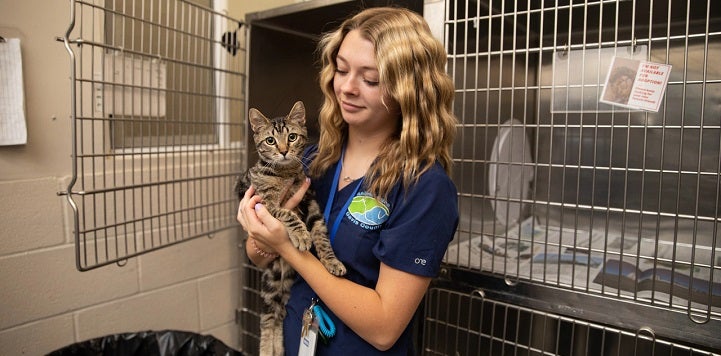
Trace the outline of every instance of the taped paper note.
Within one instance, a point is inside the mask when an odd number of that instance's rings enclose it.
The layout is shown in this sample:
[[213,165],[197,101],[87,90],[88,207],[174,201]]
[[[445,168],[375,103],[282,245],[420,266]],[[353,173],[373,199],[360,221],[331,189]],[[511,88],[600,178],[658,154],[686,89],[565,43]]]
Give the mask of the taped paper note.
[[27,133],[25,115],[25,111],[20,40],[11,38],[0,43],[0,145],[19,145],[27,143]]
[[[156,59],[139,57],[115,53],[104,56],[104,78],[107,84],[96,84],[95,91],[95,105],[96,111],[102,111],[106,114],[116,117],[140,116],[147,117],[166,117],[166,63]],[[95,78],[102,81],[103,76],[96,73]]]

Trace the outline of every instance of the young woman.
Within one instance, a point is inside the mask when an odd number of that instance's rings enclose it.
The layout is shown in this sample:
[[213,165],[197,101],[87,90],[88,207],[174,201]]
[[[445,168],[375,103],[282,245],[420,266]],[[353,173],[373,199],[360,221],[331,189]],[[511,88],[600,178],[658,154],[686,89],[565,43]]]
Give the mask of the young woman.
[[[458,221],[456,188],[448,175],[452,163],[450,153],[456,122],[451,109],[455,89],[445,70],[446,54],[442,45],[433,37],[427,24],[418,14],[402,8],[370,8],[348,19],[335,31],[324,35],[319,43],[322,63],[320,82],[325,99],[319,116],[320,130],[319,145],[308,148],[309,173],[321,208],[326,209],[326,221],[336,255],[349,271],[342,279],[329,274],[312,253],[299,251],[293,247],[282,224],[271,216],[251,187],[240,202],[238,220],[248,233],[248,257],[258,266],[264,266],[278,254],[285,259],[299,274],[292,288],[284,325],[285,351],[290,356],[299,350],[303,312],[317,298],[337,328],[336,335],[326,344],[318,343],[317,355],[411,354],[412,350],[411,320],[440,264],[449,242],[453,238]],[[301,189],[285,206],[294,206],[305,191]]]

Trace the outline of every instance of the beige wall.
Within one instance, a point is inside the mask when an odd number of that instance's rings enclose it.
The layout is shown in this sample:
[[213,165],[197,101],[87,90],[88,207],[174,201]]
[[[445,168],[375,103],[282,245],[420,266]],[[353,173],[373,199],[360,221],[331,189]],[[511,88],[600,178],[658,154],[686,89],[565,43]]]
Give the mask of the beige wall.
[[[69,2],[58,0],[32,0],[22,1],[0,0],[0,36],[21,39],[28,137],[28,144],[19,146],[0,146],[0,197],[3,201],[0,216],[0,355],[40,355],[73,343],[104,335],[145,330],[178,329],[213,335],[234,347],[238,347],[238,328],[233,319],[239,298],[239,229],[227,230],[210,239],[200,238],[132,259],[123,268],[114,265],[87,272],[78,272],[75,267],[68,203],[56,193],[66,188],[70,174],[70,102],[69,57],[64,48],[55,38],[65,33],[69,20]],[[229,0],[231,15],[244,20],[245,14],[295,2],[291,0],[260,1]]]

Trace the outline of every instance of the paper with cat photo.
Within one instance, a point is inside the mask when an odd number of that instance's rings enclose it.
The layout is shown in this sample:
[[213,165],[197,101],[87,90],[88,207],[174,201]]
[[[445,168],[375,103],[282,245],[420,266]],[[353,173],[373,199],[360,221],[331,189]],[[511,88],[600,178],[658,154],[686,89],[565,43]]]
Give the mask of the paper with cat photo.
[[632,109],[639,109],[657,112],[664,95],[671,69],[671,65],[636,60],[630,58],[614,57],[609,68],[600,101],[604,103]]

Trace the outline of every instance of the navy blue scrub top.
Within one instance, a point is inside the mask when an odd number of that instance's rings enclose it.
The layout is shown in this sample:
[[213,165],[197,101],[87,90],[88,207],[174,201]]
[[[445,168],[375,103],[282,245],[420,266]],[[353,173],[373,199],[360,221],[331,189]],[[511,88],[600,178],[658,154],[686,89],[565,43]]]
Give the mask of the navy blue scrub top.
[[[438,273],[443,256],[454,235],[458,223],[457,192],[453,182],[437,162],[431,169],[422,174],[418,181],[406,192],[400,182],[393,187],[386,201],[378,201],[365,192],[361,185],[346,212],[341,211],[360,181],[355,181],[336,192],[329,219],[326,223],[330,229],[338,214],[345,214],[339,226],[333,244],[335,254],[345,265],[348,271],[345,278],[364,286],[374,289],[377,282],[381,262],[393,268],[420,276],[435,277]],[[324,308],[335,324],[338,331],[326,346],[319,340],[316,355],[408,355],[413,346],[411,324],[407,327],[395,345],[389,350],[382,353],[345,326],[321,301]],[[284,340],[286,355],[296,355],[299,347],[302,313],[317,296],[299,275],[291,289],[290,299],[286,307],[287,315],[284,321]],[[322,177],[313,180],[312,185],[322,212],[327,204],[336,166],[332,166]],[[308,166],[317,149],[314,144],[307,149],[304,155],[305,167]]]

